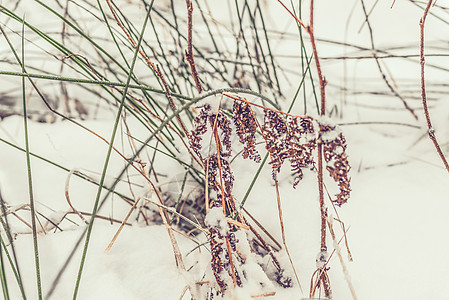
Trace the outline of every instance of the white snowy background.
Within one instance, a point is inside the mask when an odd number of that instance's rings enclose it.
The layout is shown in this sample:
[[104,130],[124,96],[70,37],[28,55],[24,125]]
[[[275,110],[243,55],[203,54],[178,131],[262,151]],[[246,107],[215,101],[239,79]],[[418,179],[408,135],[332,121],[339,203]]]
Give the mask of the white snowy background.
[[[384,83],[372,57],[369,34],[360,1],[316,1],[315,24],[318,51],[327,81],[327,111],[337,105],[339,111],[331,117],[341,128],[347,140],[352,192],[349,202],[337,210],[348,231],[347,238],[354,261],[348,261],[345,247],[340,247],[358,300],[397,299],[449,299],[449,240],[448,236],[449,176],[429,139],[420,100],[419,23],[423,10],[410,1],[398,0],[392,9],[390,1],[364,1],[369,10],[376,4],[370,16],[376,48],[395,55],[411,55],[407,58],[394,57],[381,60],[390,79],[420,118],[416,121]],[[197,245],[180,234],[176,234],[187,268],[193,265],[192,273],[182,274],[177,270],[169,237],[163,225],[144,226],[136,223],[125,227],[109,252],[104,252],[120,224],[100,219],[95,222],[80,288],[79,299],[179,299],[188,280],[197,280],[209,267],[208,251],[188,253]],[[284,166],[280,176],[281,198],[288,247],[305,293],[301,293],[297,285],[287,290],[275,285],[276,295],[265,299],[298,299],[307,298],[311,275],[315,269],[315,258],[319,250],[319,211],[316,175],[308,171],[296,190],[292,189],[288,166]],[[77,169],[98,181],[108,146],[93,135],[66,121],[57,120],[54,124],[29,121],[30,150],[69,169]],[[426,58],[426,74],[430,111],[437,137],[445,153],[449,155],[449,62],[447,1],[440,0],[436,4],[447,8],[432,7],[431,11],[439,15],[441,19],[429,15],[426,25],[426,53],[441,54]],[[295,22],[275,0],[261,2],[270,30],[285,32],[285,38],[274,44],[273,50],[278,63],[290,72],[282,84],[285,98],[281,104],[286,109],[300,80],[300,48]],[[64,195],[68,173],[34,157],[31,161],[34,192],[38,212],[56,221],[69,208]],[[79,226],[64,221],[65,231],[50,231],[38,237],[44,299],[55,277],[86,226],[74,214],[70,216]],[[29,203],[25,153],[2,142],[0,146],[0,186],[3,199],[12,208]],[[280,241],[281,235],[271,171],[267,165],[252,191],[245,207]],[[12,230],[16,234],[14,242],[28,299],[37,299],[32,237],[30,229],[10,215]],[[86,98],[81,89],[79,96],[92,113],[100,102],[99,114],[79,122],[106,138],[111,135],[115,109],[102,104],[100,100]],[[92,212],[97,187],[72,175],[69,191],[73,205],[80,211]],[[81,255],[79,246],[50,299],[68,299],[72,297]],[[18,15],[25,15],[27,21],[42,28],[61,27],[61,21],[49,16],[31,0],[20,3]],[[0,138],[24,148],[23,118],[16,115],[0,120]],[[175,161],[159,155],[155,165],[165,185],[175,193],[180,186],[174,180],[182,178],[183,170]],[[233,164],[236,199],[242,199],[258,165],[237,159]],[[329,274],[335,300],[352,299],[338,256],[331,257]],[[98,213],[122,221],[130,206],[113,196]],[[223,24],[230,23],[225,1],[208,1],[215,21]],[[124,165],[123,160],[113,152],[105,184],[111,184]],[[139,3],[115,2],[137,19],[143,19],[144,11]],[[20,88],[20,78],[2,75],[0,89],[7,92],[13,86]],[[21,297],[10,268],[6,263],[11,298],[16,300]],[[148,133],[139,123],[128,120],[134,136],[145,139]],[[126,152],[129,146],[121,125],[116,145]],[[0,46],[2,59],[14,58],[2,36]],[[142,179],[136,178],[134,190],[143,195],[149,192]],[[20,32],[20,26],[0,15],[0,23]],[[42,69],[55,67],[48,62],[38,60],[33,63]],[[37,95],[31,95],[30,105],[41,108]],[[303,4],[304,23],[308,24],[308,3]],[[303,114],[302,100],[293,109],[294,114]],[[195,28],[201,28],[201,19],[194,9]],[[100,36],[102,28],[87,28],[93,36]],[[2,70],[21,71],[2,61]],[[170,1],[155,1],[158,7],[168,7]],[[123,183],[118,190],[129,194],[129,186]],[[31,61],[35,49],[31,44],[27,47]],[[206,242],[206,236],[201,234],[196,238],[200,244]],[[337,59],[345,56],[364,56],[358,59]],[[60,90],[56,87],[50,97],[57,98]],[[243,300],[250,294],[243,291],[238,298]],[[29,221],[29,211],[19,214]],[[20,109],[21,93],[17,91],[18,103]],[[310,85],[306,95],[312,100]],[[38,84],[51,84],[43,80],[37,80]],[[333,208],[329,206],[329,212],[336,218]],[[209,101],[220,101],[218,95]],[[328,243],[332,251],[332,241],[329,236]],[[5,0],[4,6],[14,7]],[[20,39],[14,44],[20,49]],[[183,299],[190,299],[188,291]],[[313,75],[317,70],[311,65]]]

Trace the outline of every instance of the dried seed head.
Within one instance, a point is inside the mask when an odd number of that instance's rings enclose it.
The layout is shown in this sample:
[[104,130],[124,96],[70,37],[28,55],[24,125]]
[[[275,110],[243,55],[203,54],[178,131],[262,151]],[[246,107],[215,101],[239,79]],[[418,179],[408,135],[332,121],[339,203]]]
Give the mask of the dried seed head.
[[351,189],[350,186],[350,180],[348,175],[350,167],[346,153],[346,139],[336,126],[334,126],[327,124],[320,124],[320,138],[323,143],[323,153],[326,164],[326,168],[333,180],[338,183],[340,191],[336,196],[336,198],[333,202],[340,206],[348,201]]
[[244,146],[243,158],[248,158],[253,160],[256,162],[261,162],[261,157],[255,148],[256,140],[255,134],[257,129],[257,122],[254,114],[249,105],[245,103],[238,101],[234,101],[233,109],[234,117],[234,122],[239,140]]
[[313,158],[313,152],[316,147],[316,138],[310,138],[310,136],[314,136],[315,130],[312,121],[307,119],[300,119],[299,124],[298,123],[298,118],[290,118],[288,122],[289,133],[287,138],[289,159],[291,164],[291,170],[296,174],[293,185],[295,189],[303,177],[303,173],[302,169],[307,168],[312,168],[315,166],[315,162]]
[[286,136],[288,131],[287,124],[284,118],[279,114],[273,111],[265,109],[264,112],[264,123],[262,129],[263,134],[266,144],[266,150],[270,153],[271,159],[272,172],[273,180],[277,181],[277,176],[283,163],[288,156],[288,146],[286,140]]
[[211,108],[209,104],[204,104],[206,105],[203,105],[199,114],[195,117],[194,122],[194,128],[191,132],[190,137],[189,135],[190,141],[190,146],[193,151],[198,155],[198,157],[202,158],[201,150],[202,148],[201,144],[202,138],[202,137],[207,131],[207,124],[208,118]]

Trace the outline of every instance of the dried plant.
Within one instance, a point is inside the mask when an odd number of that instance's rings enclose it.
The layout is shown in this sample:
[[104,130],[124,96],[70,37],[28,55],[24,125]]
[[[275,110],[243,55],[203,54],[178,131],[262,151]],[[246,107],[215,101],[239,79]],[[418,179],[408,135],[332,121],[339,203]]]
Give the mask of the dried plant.
[[[243,146],[242,157],[257,162],[261,161],[260,155],[256,148],[257,136],[261,137],[271,158],[273,180],[277,181],[277,175],[286,160],[290,161],[291,169],[295,177],[293,185],[295,189],[303,177],[303,169],[317,170],[317,147],[321,145],[326,166],[330,176],[338,185],[339,192],[333,200],[339,206],[348,201],[350,190],[350,181],[348,174],[350,168],[346,153],[346,140],[338,127],[323,117],[316,120],[308,116],[294,116],[262,106],[264,115],[262,126],[251,107],[251,103],[242,98],[226,95],[233,103],[232,116],[239,142]],[[190,145],[192,149],[201,159],[206,169],[208,188],[214,191],[216,196],[209,204],[211,209],[207,218],[216,222],[206,222],[209,234],[212,259],[211,266],[215,277],[218,292],[223,294],[228,290],[230,285],[242,286],[244,274],[240,270],[244,262],[236,251],[237,244],[243,242],[236,239],[234,235],[239,229],[222,221],[216,221],[218,217],[212,218],[209,214],[221,214],[221,218],[237,216],[240,223],[247,224],[246,220],[237,212],[233,192],[234,177],[229,161],[232,154],[231,139],[232,132],[229,118],[220,110],[213,112],[210,104],[204,104],[194,121],[194,127],[190,135]],[[209,128],[217,149],[205,157],[203,149],[203,139]],[[328,296],[330,295],[330,285],[325,269],[319,267],[315,275],[320,276],[314,288],[323,285]],[[293,286],[291,278],[284,276],[282,267],[278,265],[276,282],[282,286],[287,287]],[[262,247],[265,251],[273,253],[266,243]],[[326,251],[324,247],[321,253],[325,256]],[[262,252],[253,251],[258,254]]]
[[333,125],[327,124],[320,124],[320,139],[323,145],[323,155],[326,162],[326,168],[333,180],[338,183],[340,192],[336,196],[338,197],[333,202],[340,206],[348,201],[351,189],[348,175],[350,168],[346,152],[346,140],[342,133]]
[[256,140],[255,136],[257,128],[257,121],[250,107],[247,103],[240,102],[238,101],[234,101],[233,109],[234,119],[234,123],[236,128],[236,132],[239,138],[240,143],[244,144],[243,158],[248,158],[258,163],[261,161],[261,157],[255,148]]
[[429,0],[425,9],[423,16],[420,20],[419,24],[420,28],[420,55],[421,77],[421,90],[422,102],[427,125],[428,127],[428,133],[429,137],[433,143],[436,150],[441,159],[443,164],[449,173],[449,164],[439,144],[435,135],[435,129],[433,128],[429,112],[428,110],[427,99],[425,80],[424,71],[425,66],[424,45],[424,28],[426,19],[433,1],[434,0]]
[[[251,14],[247,14],[250,19],[256,40],[255,45],[249,45],[241,18],[252,9],[246,1],[242,8],[236,1],[240,32],[235,35],[237,47],[235,62],[228,59],[229,53],[205,49],[193,46],[193,5],[191,0],[187,0],[186,38],[177,22],[182,20],[172,8],[174,23],[164,17],[165,11],[161,8],[154,9],[152,16],[157,15],[162,23],[173,29],[171,35],[178,45],[169,51],[175,60],[181,58],[177,64],[169,61],[163,49],[156,51],[146,43],[142,44],[144,29],[138,35],[129,20],[112,1],[106,0],[111,16],[107,18],[115,20],[122,33],[121,37],[134,51],[134,58],[129,72],[126,85],[114,83],[110,78],[123,76],[113,68],[121,69],[113,56],[98,53],[102,61],[108,61],[109,74],[100,70],[96,63],[90,65],[89,58],[63,50],[64,59],[78,65],[91,77],[97,79],[91,82],[97,84],[107,91],[117,92],[120,97],[120,110],[117,116],[111,143],[75,121],[71,121],[104,141],[126,161],[127,165],[112,186],[112,191],[128,167],[134,168],[147,182],[158,198],[156,202],[160,216],[169,233],[178,267],[185,272],[183,260],[174,235],[169,213],[176,213],[181,216],[182,210],[172,209],[172,203],[179,204],[160,190],[154,169],[154,183],[139,155],[153,137],[169,148],[176,148],[175,142],[170,146],[172,139],[159,139],[167,130],[170,136],[175,133],[198,165],[205,170],[206,178],[205,194],[197,202],[206,199],[208,215],[204,221],[206,228],[197,227],[208,235],[211,252],[211,266],[216,284],[211,284],[209,296],[230,293],[234,287],[244,286],[253,275],[245,270],[251,255],[269,256],[276,272],[269,272],[261,266],[271,280],[283,287],[293,287],[293,279],[278,259],[277,252],[282,247],[263,229],[278,247],[270,245],[247,221],[238,208],[233,192],[235,178],[231,167],[233,127],[243,150],[242,157],[258,163],[262,161],[260,151],[256,147],[260,138],[270,156],[273,178],[277,185],[277,176],[285,161],[289,161],[294,178],[293,187],[297,188],[307,168],[317,173],[320,187],[320,202],[322,222],[327,213],[323,205],[322,156],[330,176],[338,185],[339,192],[333,200],[338,206],[348,201],[350,191],[349,166],[346,154],[346,140],[336,126],[324,120],[291,115],[249,102],[242,98],[225,97],[233,99],[232,110],[227,112],[220,109],[213,111],[210,105],[205,104],[193,121],[193,131],[188,131],[191,112],[188,106],[199,99],[186,96],[195,87],[199,95],[205,90],[211,95],[215,84],[250,88],[256,84],[259,92],[245,91],[262,98],[267,88],[277,96],[281,91],[276,71],[278,64],[274,61],[259,2]],[[135,113],[138,119],[151,130],[151,135],[141,148],[133,147],[133,159],[128,159],[113,146],[121,109]],[[154,79],[149,86],[142,86],[133,72],[134,65],[139,55],[154,75]],[[313,17],[309,28],[302,25],[310,35],[319,76],[321,95],[321,115],[325,114],[325,79],[321,72],[313,34]],[[326,297],[330,295],[330,284],[326,273],[327,269],[324,264],[314,273],[318,276],[313,288],[324,285]],[[100,183],[92,220],[103,217],[96,214],[106,200],[99,201],[108,162],[106,162]],[[134,210],[151,200],[133,196],[135,201],[120,228],[124,226]],[[167,107],[163,107],[150,96],[149,92],[166,95]],[[261,43],[255,21],[257,17],[261,18],[266,45]],[[77,294],[88,243],[88,236],[76,285],[75,298]],[[240,59],[243,46],[247,52],[250,64],[241,64]],[[205,136],[208,132],[215,147],[204,149]],[[73,212],[83,219],[83,214],[71,206],[67,183],[66,195]],[[156,27],[152,24],[159,47],[165,42],[158,37]],[[49,292],[50,297],[63,270],[61,270]],[[256,107],[262,108],[263,119],[252,110]],[[152,9],[152,4],[146,7],[148,20]],[[185,47],[184,42],[188,47],[179,55],[178,47]],[[174,113],[169,117],[166,113],[166,108],[170,108]],[[217,48],[213,34],[209,31],[213,45]],[[322,246],[320,260],[324,256],[326,248]],[[59,114],[41,97],[51,111]],[[178,99],[183,104],[178,108],[174,101]],[[265,291],[260,295],[272,295],[272,291]],[[246,245],[253,253],[242,251]],[[189,69],[194,83],[186,75]],[[248,234],[242,232],[241,228],[248,229]],[[191,286],[192,299],[196,297]],[[62,50],[54,40],[53,45]],[[158,83],[159,89],[150,85]],[[63,91],[67,102],[67,91]],[[321,231],[323,241],[325,229]],[[199,8],[198,12],[203,14],[203,9]],[[190,139],[188,147],[185,138]],[[235,93],[240,89],[231,89]],[[202,179],[200,174],[195,179]],[[38,93],[39,89],[32,83]],[[153,51],[151,55],[145,51]],[[213,194],[209,197],[208,190]]]

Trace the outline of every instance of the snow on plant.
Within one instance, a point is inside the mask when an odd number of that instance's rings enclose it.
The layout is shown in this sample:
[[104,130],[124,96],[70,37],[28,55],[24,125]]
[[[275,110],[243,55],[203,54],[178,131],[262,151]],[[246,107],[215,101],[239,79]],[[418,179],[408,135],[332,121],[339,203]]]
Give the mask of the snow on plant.
[[[293,185],[295,189],[303,177],[303,169],[317,170],[317,145],[321,144],[329,175],[338,184],[339,192],[332,201],[339,206],[347,202],[350,192],[349,166],[346,151],[346,141],[338,126],[323,118],[314,119],[308,116],[294,116],[263,106],[264,118],[261,126],[251,106],[255,105],[243,98],[227,94],[222,94],[233,102],[232,116],[228,117],[221,109],[213,111],[208,103],[201,105],[201,109],[194,121],[194,127],[190,135],[190,146],[195,154],[200,158],[204,166],[208,188],[214,191],[215,197],[206,200],[209,210],[206,219],[206,224],[209,233],[211,253],[211,266],[216,282],[211,287],[210,298],[214,294],[225,294],[230,289],[243,286],[251,275],[243,271],[246,261],[238,249],[240,243],[251,245],[251,239],[237,239],[236,235],[242,229],[230,222],[226,222],[226,218],[234,218],[242,227],[248,224],[237,208],[233,192],[234,177],[229,160],[232,154],[231,137],[233,133],[230,125],[232,120],[235,126],[239,142],[243,145],[242,157],[260,163],[261,157],[255,146],[260,135],[271,158],[273,179],[277,184],[277,175],[286,160],[290,161],[291,169],[295,176]],[[292,287],[292,279],[284,276],[284,267],[275,259],[277,267],[277,283],[285,287]],[[327,250],[322,249],[318,269],[325,268]],[[210,129],[210,139],[215,143],[205,141],[203,138]],[[277,255],[272,252],[272,247],[263,242],[274,259]],[[253,249],[254,255],[266,255]],[[209,145],[210,149],[203,149],[203,144]]]

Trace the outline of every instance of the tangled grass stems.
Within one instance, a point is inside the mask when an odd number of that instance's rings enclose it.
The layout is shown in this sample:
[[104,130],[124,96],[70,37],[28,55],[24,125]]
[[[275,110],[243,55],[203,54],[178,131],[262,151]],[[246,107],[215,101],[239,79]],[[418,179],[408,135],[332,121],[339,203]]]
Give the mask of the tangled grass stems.
[[367,25],[369,32],[372,51],[372,54],[382,78],[385,83],[394,96],[401,100],[402,103],[405,109],[409,111],[415,119],[416,120],[418,120],[418,117],[414,111],[409,105],[407,102],[399,93],[388,80],[382,67],[380,63],[376,52],[375,47],[373,36],[373,32],[369,19],[369,14],[365,8],[365,4],[363,0],[361,0],[362,8],[365,15],[365,22]]
[[[4,266],[6,265],[4,261],[3,252],[4,248],[7,252],[7,247],[3,247],[4,243],[3,239],[0,235],[0,244],[1,242],[0,251],[0,264],[1,262],[0,269],[0,280],[4,297],[6,300],[10,299],[9,295],[9,291]],[[5,252],[7,253],[7,257],[10,259],[9,253]],[[10,261],[10,265],[13,266],[11,259]]]
[[114,125],[109,147],[107,152],[103,169],[96,197],[94,206],[92,212],[92,216],[89,222],[89,225],[87,229],[83,252],[73,295],[73,299],[76,299],[78,294],[80,283],[85,261],[87,254],[88,247],[96,214],[98,210],[99,202],[103,184],[105,179],[107,169],[109,164],[109,160],[116,135],[117,130],[119,121],[121,116],[121,112],[126,98],[126,94],[132,75],[132,71],[135,65],[138,53],[145,29],[145,27],[149,18],[152,4],[153,4],[154,0],[152,0],[150,8],[148,9],[136,48],[124,90],[124,91],[117,114]]
[[[139,45],[131,43],[132,46],[126,45],[130,38],[123,40],[119,42],[115,37],[116,36],[122,38],[127,35],[133,39],[139,36],[139,40],[143,43],[142,38],[142,32],[138,33],[137,34],[133,24],[129,21],[128,16],[126,16],[114,5],[114,9],[118,14],[112,18],[118,19],[123,28],[121,35],[117,35],[113,28],[109,25],[108,21],[112,20],[111,16],[106,16],[101,7],[100,8],[104,19],[103,22],[106,22],[112,39],[116,45],[123,58],[124,57],[121,44],[119,43],[122,42],[129,49],[135,49],[136,51],[131,67],[126,59],[122,64],[126,68],[117,71],[115,67],[108,65],[102,74],[96,71],[97,66],[93,62],[95,68],[88,62],[86,57],[76,54],[69,50],[70,47],[63,42],[61,47],[58,43],[51,44],[64,54],[68,61],[76,62],[81,68],[78,74],[84,74],[86,77],[94,79],[92,80],[88,79],[78,80],[66,77],[67,81],[72,81],[80,85],[91,84],[89,83],[100,85],[102,89],[111,88],[106,83],[113,83],[105,79],[113,76],[106,76],[108,71],[118,78],[125,72],[127,79],[127,83],[124,84],[119,82],[117,86],[121,85],[126,88],[123,90],[117,88],[116,91],[120,93],[120,97],[110,94],[114,99],[114,101],[109,103],[115,104],[116,108],[119,108],[119,112],[116,117],[116,121],[115,125],[117,125],[121,109],[122,110],[132,113],[134,117],[138,118],[142,123],[147,122],[146,127],[151,136],[139,146],[141,146],[140,148],[136,147],[133,142],[132,153],[133,151],[133,157],[126,161],[126,167],[122,170],[123,172],[116,179],[112,187],[103,198],[100,202],[100,200],[102,185],[101,183],[98,189],[99,191],[96,198],[96,202],[94,211],[101,208],[110,194],[116,187],[117,183],[124,174],[130,165],[135,168],[137,167],[132,163],[138,159],[139,159],[139,153],[148,147],[153,147],[156,151],[160,152],[159,145],[165,143],[159,139],[159,134],[165,132],[169,140],[174,142],[171,145],[167,144],[171,149],[176,148],[177,144],[175,142],[176,136],[174,133],[178,134],[182,130],[186,136],[188,135],[186,130],[189,126],[185,125],[181,125],[179,121],[177,125],[174,119],[178,119],[186,115],[190,117],[190,107],[199,100],[210,96],[220,94],[228,99],[239,98],[230,94],[231,93],[241,93],[248,92],[249,94],[257,96],[263,102],[268,99],[259,93],[241,89],[232,88],[213,90],[209,92],[205,92],[198,97],[186,97],[181,89],[173,84],[173,79],[176,75],[181,76],[174,68],[167,69],[167,65],[169,60],[165,55],[167,52],[162,49],[163,40],[156,36],[156,38],[160,48],[160,53],[162,53],[162,59],[156,58],[153,70],[161,87],[160,89],[154,89],[148,86],[141,85],[140,82],[132,72],[136,58],[137,52],[139,52]],[[257,76],[261,79],[260,83],[265,86],[265,85],[270,86],[272,92],[275,93],[274,86],[274,78],[272,74],[277,72],[275,70],[276,66],[274,62],[274,58],[271,52],[268,40],[268,34],[266,28],[263,29],[265,36],[267,39],[269,54],[266,53],[266,49],[262,42],[263,38],[257,30],[261,30],[256,28],[256,19],[259,11],[263,23],[263,19],[259,1],[254,10],[254,14],[252,15],[251,8],[248,1],[245,1],[242,7],[241,13],[238,14],[240,18],[240,30],[242,26],[243,19],[245,15],[249,16],[249,22],[250,20],[249,28],[255,32],[251,32],[255,41],[254,50],[246,45],[248,59],[256,61],[262,65],[260,67],[252,61],[246,66],[245,73],[249,68],[253,69]],[[266,243],[263,240],[251,226],[247,225],[243,217],[236,213],[237,211],[232,198],[227,199],[225,196],[225,190],[230,188],[225,186],[230,182],[226,178],[231,172],[227,170],[228,166],[224,161],[221,161],[223,155],[219,154],[217,158],[218,164],[219,176],[220,178],[214,182],[221,191],[222,207],[226,215],[231,212],[230,216],[235,217],[236,221],[229,222],[234,226],[246,229],[251,229],[258,239],[257,244],[258,245],[268,251],[271,251],[271,246]],[[239,256],[235,254],[233,255],[235,244],[236,242],[232,240],[231,236],[225,236],[224,238],[225,244],[223,244],[229,256],[230,271],[230,275],[232,278],[232,285],[239,285],[239,262],[237,261]],[[253,107],[258,106],[265,111],[270,111],[277,115],[277,114],[282,115],[283,118],[288,115],[296,100],[297,95],[303,84],[307,71],[311,74],[309,66],[310,62],[308,58],[305,60],[308,61],[306,71],[303,70],[303,78],[299,85],[297,92],[290,106],[288,114],[283,113],[280,108],[278,108],[275,102],[271,103],[270,104],[277,109],[268,108],[267,105],[259,105],[253,102],[248,101],[245,99],[234,99],[234,102],[240,101],[242,105],[244,104]],[[191,41],[192,39],[192,3],[190,2],[191,9],[188,13],[188,18],[187,23],[189,32],[186,39],[187,43],[187,56],[190,56],[193,63],[193,58],[201,59],[201,56]],[[215,119],[215,120],[211,127],[213,128],[214,136],[216,143],[217,153],[220,153],[226,146],[223,136],[218,136],[218,130],[222,130],[227,136],[226,129],[226,125],[222,124],[218,124],[218,119]],[[177,34],[173,34],[173,39],[182,40],[180,30],[183,27],[177,22],[182,19],[176,16],[173,10],[174,20]],[[201,167],[196,174],[198,175],[195,179],[201,179],[205,176],[207,179],[209,176],[207,168],[205,169],[201,162],[197,164]],[[247,139],[247,143],[244,147],[246,148],[243,155],[252,158],[256,157],[250,150],[252,143]],[[108,155],[113,151],[118,151],[113,145],[114,139],[114,135],[110,142],[109,142],[97,134],[97,137],[109,144],[109,150]],[[153,94],[165,94],[170,103],[159,101],[153,98]],[[138,93],[142,93],[144,97],[140,96],[130,95],[127,91],[134,88]],[[203,74],[209,74],[203,69],[200,71],[194,72],[191,64],[191,73],[201,74],[201,79],[203,79]],[[190,171],[194,169],[194,162],[182,164]],[[136,140],[132,135],[130,130],[127,127],[127,131],[126,135],[129,137],[130,143]],[[181,104],[179,108],[171,103],[176,97]],[[220,122],[225,122],[226,117],[230,118],[230,113],[223,111],[224,116]],[[15,74],[14,76],[28,77],[31,79],[29,74],[23,72],[20,74]],[[159,140],[158,141],[154,147],[149,145],[150,141],[155,138]],[[62,15],[62,20],[72,20],[72,18],[66,14]],[[169,229],[171,222],[164,220],[170,235],[172,229]],[[177,254],[175,253],[176,260],[179,265],[182,264],[182,260],[178,259],[179,249]],[[167,217],[163,207],[161,207],[161,218]],[[167,146],[167,153],[176,159],[176,154],[172,153]],[[155,171],[152,168],[153,174],[150,175],[155,177],[155,182],[158,184],[157,175]],[[102,173],[102,177],[105,175],[108,162],[106,162],[104,166],[104,170]],[[145,165],[140,164],[137,168],[144,172]],[[203,83],[206,89],[209,87],[207,78]],[[54,79],[58,76],[47,75],[47,79]],[[93,223],[93,219],[98,216],[93,212],[91,220]],[[76,22],[72,22],[72,26],[81,27]],[[277,84],[280,92],[279,82],[276,74],[273,75],[276,77]],[[136,206],[138,203],[131,201],[127,201],[132,205]],[[170,110],[170,106],[173,113],[164,112],[164,109]],[[289,115],[289,118],[302,118],[298,116]],[[152,23],[154,31],[156,31],[156,23]],[[149,183],[156,191],[155,186],[150,180]],[[142,53],[138,53],[142,56],[143,53],[149,57],[142,48]],[[240,84],[239,78],[236,82],[232,82],[232,84]],[[152,49],[155,57],[157,57],[158,53]],[[278,190],[278,204],[280,204],[280,196]],[[280,211],[280,218],[282,223],[282,212]],[[160,11],[166,16],[167,16],[166,11]],[[179,54],[179,50],[177,49],[173,52]],[[199,64],[199,69],[203,68],[203,65]],[[246,200],[245,198],[242,204],[242,209]],[[131,81],[137,82],[131,86]],[[132,191],[131,193],[135,199],[137,199]],[[272,260],[276,262],[275,256],[274,255]],[[189,8],[189,1],[187,0],[186,3]],[[189,78],[185,77],[184,80],[189,81]],[[188,173],[186,171],[184,178],[186,178]],[[54,284],[50,289],[54,291]],[[39,35],[44,39],[45,35]],[[179,48],[181,48],[181,42],[179,42]],[[225,67],[225,61],[221,62]],[[173,24],[173,22],[166,22],[169,24]],[[211,39],[213,39],[212,33],[210,35]],[[250,38],[249,34],[245,40]],[[268,156],[269,155],[265,156],[265,162]],[[105,56],[100,56],[103,60]],[[63,78],[59,76],[57,80]],[[139,101],[139,96],[143,98]],[[76,298],[76,290],[75,292],[74,298]],[[146,44],[140,44],[141,47]],[[126,120],[123,120],[126,126]],[[178,135],[181,141],[182,137]],[[153,159],[151,162],[155,161],[153,155]],[[279,266],[277,262],[273,263]],[[196,110],[192,108],[192,112]],[[190,156],[194,156],[190,152]],[[266,295],[268,293],[262,293],[262,294]],[[303,42],[301,47],[304,47]],[[198,80],[193,80],[199,82],[199,77]],[[53,43],[51,40],[49,44]],[[256,54],[251,53],[255,51]],[[217,72],[221,75],[223,73]],[[163,104],[167,105],[165,108]],[[173,125],[171,128],[169,124]],[[245,138],[239,137],[243,140]],[[236,46],[241,48],[241,43],[240,46]],[[178,94],[174,93],[175,90]],[[173,124],[170,123],[174,120]],[[61,83],[63,80],[59,80]],[[117,99],[121,97],[121,100]],[[125,101],[129,99],[129,102]],[[218,112],[216,117],[218,118]],[[209,191],[205,191],[206,194]],[[126,218],[124,222],[126,224]],[[285,237],[284,239],[284,245],[285,243]],[[245,197],[249,194],[248,192]],[[111,64],[112,66],[115,62]],[[248,191],[252,188],[250,187]],[[112,8],[111,10],[113,14]],[[115,126],[114,130],[116,130]]]
[[[27,167],[28,185],[29,201],[32,227],[33,243],[37,290],[39,299],[42,299],[42,289],[40,271],[39,254],[37,237],[36,214],[34,196],[32,180],[32,176],[29,139],[27,111],[27,106],[25,92],[25,77],[22,77],[22,98],[23,118],[24,126],[25,146],[25,150]],[[21,68],[22,73],[26,73],[25,66],[25,54],[24,31],[24,19],[22,25],[22,35],[21,44],[22,48],[21,55],[20,59],[16,51],[10,42],[2,28],[2,33],[4,34],[9,46]]]
[[[310,11],[309,26],[305,26],[303,22],[299,19],[279,0],[278,1],[290,14],[300,26],[304,28],[309,35],[319,81],[320,85],[320,93],[321,99],[319,112],[321,116],[326,116],[326,96],[325,92],[326,80],[322,73],[320,62],[317,50],[314,32],[314,0],[310,0]],[[317,142],[318,162],[317,171],[318,189],[321,218],[321,230],[320,252],[318,260],[323,261],[327,256],[326,233],[326,221],[328,214],[324,202],[323,159],[323,142],[320,136]],[[327,270],[325,265],[321,266],[319,266],[317,262],[318,268],[312,276],[312,279],[317,273],[317,280],[323,288],[325,297],[330,298],[332,297],[332,293],[328,275],[327,274]],[[310,297],[315,296],[315,289],[310,289]]]
[[[23,283],[18,262],[15,248],[13,239],[11,233],[11,229],[9,225],[8,218],[6,211],[6,206],[0,191],[0,200],[1,204],[2,212],[6,220],[1,219],[2,225],[10,243],[12,252],[14,259],[14,265],[12,262],[8,251],[4,242],[2,237],[1,239],[2,245],[7,256],[19,287],[23,299],[26,299]],[[8,289],[7,285],[6,278],[7,277],[3,278],[5,273],[4,272],[3,255],[4,254],[0,253],[2,260],[2,289],[3,287],[5,297],[8,296]],[[13,47],[4,30],[0,25],[0,30],[4,36],[8,44],[15,56],[17,61],[20,63],[20,59],[17,53]],[[29,147],[28,149],[23,149],[27,157],[30,155]],[[22,81],[22,95],[24,95],[24,84]],[[24,48],[23,39],[22,41],[22,48]],[[26,109],[26,104],[24,110],[24,116]],[[24,66],[22,64],[22,70],[24,70]]]

